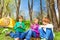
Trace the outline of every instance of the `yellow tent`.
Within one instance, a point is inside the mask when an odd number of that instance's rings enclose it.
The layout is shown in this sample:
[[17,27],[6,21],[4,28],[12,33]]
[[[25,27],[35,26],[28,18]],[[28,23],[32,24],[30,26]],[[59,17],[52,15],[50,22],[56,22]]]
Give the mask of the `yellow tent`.
[[15,24],[15,23],[14,19],[10,18],[9,17],[10,21],[10,22],[8,26],[9,28],[13,28]]
[[15,23],[14,19],[5,17],[3,18],[1,18],[0,21],[0,26],[5,27],[13,28]]
[[6,22],[6,17],[2,18],[0,20],[0,26],[4,26],[3,27],[7,25]]

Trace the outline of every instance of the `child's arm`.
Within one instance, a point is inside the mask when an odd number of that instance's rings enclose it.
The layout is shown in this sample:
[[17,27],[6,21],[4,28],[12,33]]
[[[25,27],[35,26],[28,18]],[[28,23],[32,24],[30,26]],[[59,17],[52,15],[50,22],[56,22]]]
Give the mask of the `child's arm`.
[[33,24],[32,25],[31,23],[30,28],[33,29]]
[[25,30],[26,28],[25,24],[23,22],[21,28]]
[[39,28],[39,25],[34,25],[33,29],[35,29],[35,30]]
[[48,39],[52,31],[52,29],[50,28],[46,28],[46,33],[45,38]]
[[53,25],[51,24],[49,24],[45,27],[48,28],[53,28]]
[[45,27],[47,28],[51,28],[53,32],[53,25],[51,24],[49,24]]
[[36,29],[40,26],[39,25],[35,27],[32,28]]
[[16,29],[20,26],[18,26],[18,22],[14,25],[14,29]]

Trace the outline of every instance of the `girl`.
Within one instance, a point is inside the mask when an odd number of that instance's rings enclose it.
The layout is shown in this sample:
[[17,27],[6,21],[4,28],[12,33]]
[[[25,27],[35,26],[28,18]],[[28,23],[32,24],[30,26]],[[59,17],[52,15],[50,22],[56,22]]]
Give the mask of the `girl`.
[[53,26],[54,25],[50,24],[50,19],[46,17],[44,19],[43,17],[42,23],[45,25],[40,28],[42,29],[39,29],[40,33],[41,40],[42,39],[49,40],[53,40]]
[[25,29],[25,25],[23,21],[22,23],[23,19],[23,16],[19,16],[19,22],[16,22],[15,26],[14,27],[15,33],[11,32],[6,35],[6,36],[9,35],[11,35],[9,36],[16,39],[14,40],[23,40],[25,33],[24,35]]
[[38,29],[39,25],[38,22],[38,18],[34,18],[33,23],[32,22],[31,27],[27,34],[26,39],[26,40],[30,40],[30,39],[32,36],[36,38],[37,37],[39,36],[39,32]]

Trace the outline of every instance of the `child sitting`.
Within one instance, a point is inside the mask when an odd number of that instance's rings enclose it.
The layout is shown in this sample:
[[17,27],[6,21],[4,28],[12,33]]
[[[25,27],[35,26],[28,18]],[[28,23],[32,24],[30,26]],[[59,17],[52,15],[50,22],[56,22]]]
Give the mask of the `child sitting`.
[[[25,29],[26,29],[25,26],[24,22],[22,22],[23,20],[23,16],[19,16],[19,22],[16,22],[15,27],[14,25],[15,33],[11,32],[9,33],[10,37],[15,38],[15,40],[23,40]],[[8,34],[7,33],[7,35],[8,35]]]
[[42,39],[49,40],[53,40],[53,26],[54,25],[50,24],[50,19],[46,17],[44,19],[43,17],[42,23],[45,25],[43,26],[39,29],[40,33],[41,40]]
[[30,40],[30,39],[32,36],[36,38],[37,37],[39,36],[39,31],[38,30],[39,26],[38,22],[38,18],[34,18],[33,23],[32,22],[31,27],[27,34],[26,39],[26,40]]

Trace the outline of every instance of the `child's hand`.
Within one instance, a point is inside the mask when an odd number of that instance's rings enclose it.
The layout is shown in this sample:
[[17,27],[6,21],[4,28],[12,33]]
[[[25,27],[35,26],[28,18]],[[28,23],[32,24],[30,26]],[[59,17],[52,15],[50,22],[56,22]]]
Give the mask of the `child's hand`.
[[45,28],[45,25],[40,25],[40,27]]
[[22,26],[19,27],[22,28]]

